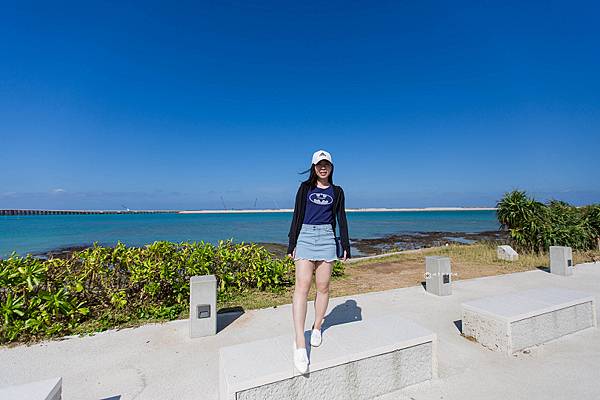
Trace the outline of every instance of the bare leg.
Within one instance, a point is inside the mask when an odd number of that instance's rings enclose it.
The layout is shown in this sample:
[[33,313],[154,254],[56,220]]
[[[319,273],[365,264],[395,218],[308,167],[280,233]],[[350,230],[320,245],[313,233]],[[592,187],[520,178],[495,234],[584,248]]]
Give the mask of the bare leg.
[[297,348],[304,348],[306,347],[304,335],[304,331],[307,308],[307,297],[310,289],[314,267],[314,262],[307,260],[297,260],[295,264],[296,265],[295,272],[296,279],[293,297],[292,309],[296,344]]
[[315,275],[316,285],[315,316],[314,329],[320,329],[327,309],[329,297],[329,286],[332,269],[332,262],[323,262],[317,263],[317,266]]

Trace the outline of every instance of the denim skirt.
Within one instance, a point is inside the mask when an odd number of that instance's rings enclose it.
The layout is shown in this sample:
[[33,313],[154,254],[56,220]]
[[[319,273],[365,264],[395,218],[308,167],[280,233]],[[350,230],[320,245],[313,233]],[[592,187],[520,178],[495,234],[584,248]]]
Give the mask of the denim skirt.
[[296,248],[296,252],[294,260],[304,259],[314,261],[323,261],[332,262],[337,260],[336,246],[333,228],[331,224],[317,225],[303,224],[297,240]]

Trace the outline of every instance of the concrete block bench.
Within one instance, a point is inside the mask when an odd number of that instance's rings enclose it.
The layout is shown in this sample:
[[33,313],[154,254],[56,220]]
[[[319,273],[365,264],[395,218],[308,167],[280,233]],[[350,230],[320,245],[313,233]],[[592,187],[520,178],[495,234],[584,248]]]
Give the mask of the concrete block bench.
[[413,322],[394,315],[331,326],[323,332],[323,342],[320,347],[309,349],[309,371],[305,376],[295,370],[293,362],[293,334],[220,348],[219,372],[220,400],[272,399],[368,399],[400,389],[406,386],[429,380],[437,375],[436,335]]
[[24,384],[0,388],[0,400],[18,399],[19,400],[60,400],[62,396],[62,378],[54,378],[51,379]]
[[595,299],[593,295],[578,291],[549,287],[526,290],[497,296],[488,297],[462,303],[462,324],[463,334],[467,337],[471,337],[487,348],[509,354],[555,339],[568,334],[588,328],[597,326]]

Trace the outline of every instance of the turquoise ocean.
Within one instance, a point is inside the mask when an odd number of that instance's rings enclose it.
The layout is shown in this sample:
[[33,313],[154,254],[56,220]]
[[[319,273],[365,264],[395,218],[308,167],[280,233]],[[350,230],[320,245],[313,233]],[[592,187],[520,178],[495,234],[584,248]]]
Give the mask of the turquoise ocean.
[[[14,251],[21,255],[43,252],[71,246],[89,245],[95,242],[104,245],[113,245],[120,241],[131,246],[139,246],[159,240],[178,241],[202,241],[216,243],[220,240],[232,239],[237,242],[262,242],[286,244],[292,213],[279,213],[184,214],[138,214],[68,215],[0,216],[0,258],[6,258]],[[392,234],[428,232],[477,232],[497,230],[499,226],[495,211],[463,210],[459,211],[347,212],[350,239],[377,238]]]

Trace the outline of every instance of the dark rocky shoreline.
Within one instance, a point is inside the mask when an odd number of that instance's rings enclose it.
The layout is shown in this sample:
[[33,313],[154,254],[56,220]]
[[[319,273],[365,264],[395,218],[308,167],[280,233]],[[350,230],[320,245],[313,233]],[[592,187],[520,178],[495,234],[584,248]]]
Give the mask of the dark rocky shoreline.
[[32,253],[32,256],[45,259],[52,258],[66,258],[70,257],[73,252],[80,251],[84,250],[93,246],[92,244],[88,245],[80,245],[60,247],[49,251],[43,252]]
[[[361,253],[353,256],[361,256],[374,255],[388,252],[408,250],[431,247],[442,246],[446,244],[455,243],[468,244],[478,242],[505,242],[509,239],[506,231],[487,231],[485,232],[472,233],[456,232],[419,232],[390,235],[380,238],[357,239],[351,238],[352,247]],[[50,251],[33,253],[33,256],[41,258],[68,258],[73,252],[84,250],[92,245],[81,245],[69,246],[57,248]],[[276,243],[269,243],[257,242],[257,244],[262,245],[273,254],[278,257],[282,257],[286,255],[287,249],[287,245]]]
[[409,233],[389,235],[382,238],[362,239],[351,239],[352,245],[365,255],[372,255],[395,251],[412,250],[422,248],[442,246],[449,244],[455,243],[469,244],[477,242],[505,242],[509,239],[507,231],[485,231],[476,233],[454,232],[429,232]]

